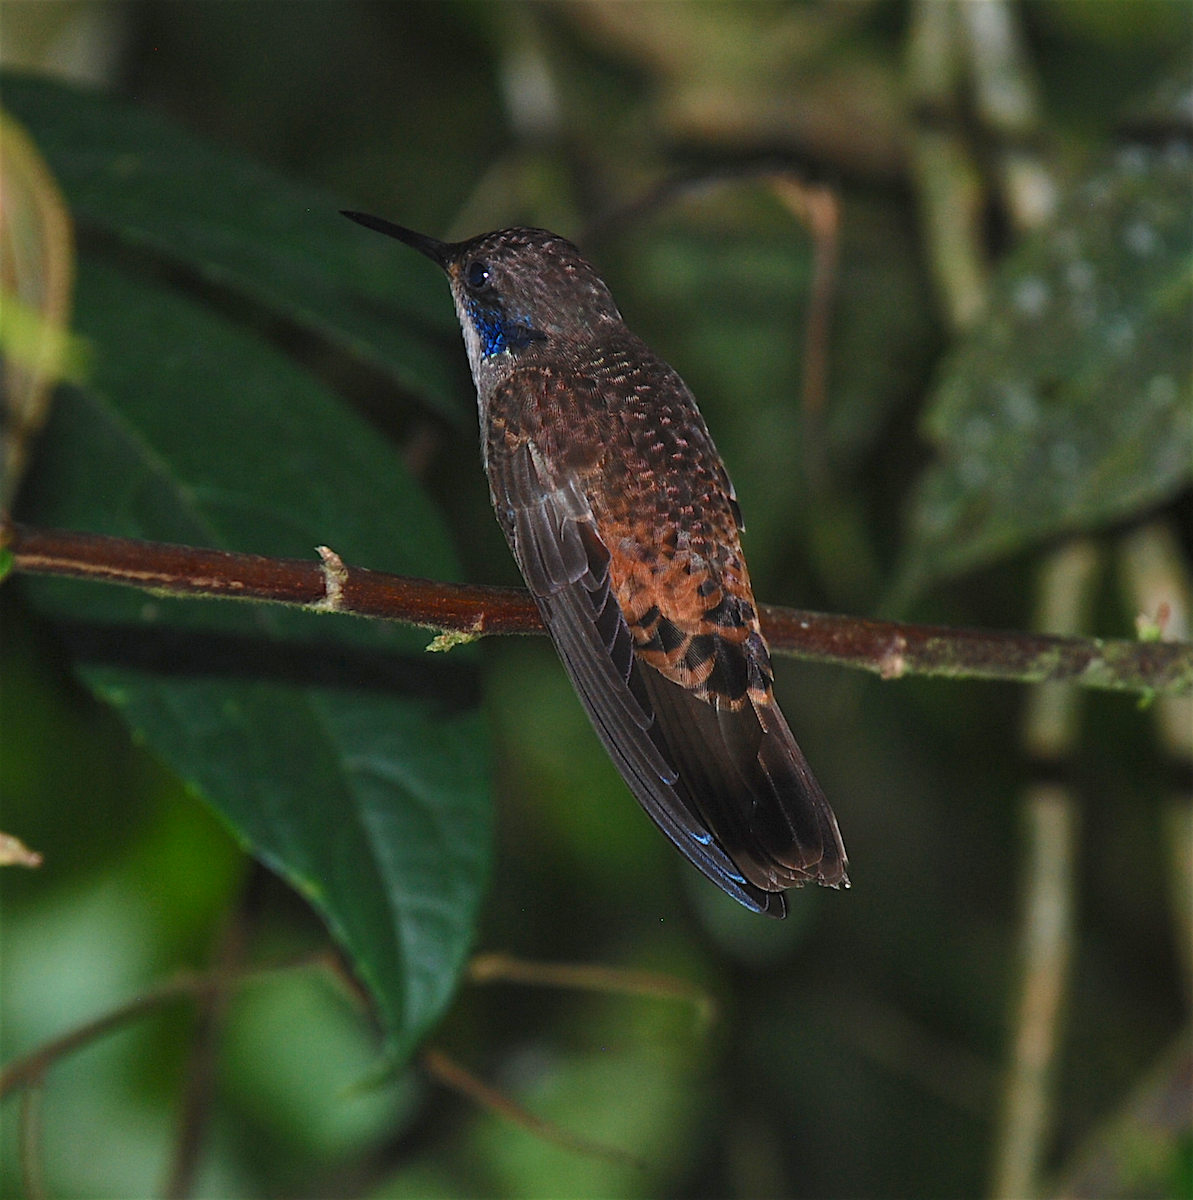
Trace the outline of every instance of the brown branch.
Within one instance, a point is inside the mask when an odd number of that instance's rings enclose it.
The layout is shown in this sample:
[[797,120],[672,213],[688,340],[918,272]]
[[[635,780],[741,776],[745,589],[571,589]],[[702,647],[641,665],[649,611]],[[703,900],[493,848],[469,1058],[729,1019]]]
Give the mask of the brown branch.
[[5,534],[16,572],[60,576],[125,585],[163,595],[233,599],[294,605],[318,611],[396,620],[430,629],[478,635],[542,632],[537,611],[528,593],[519,589],[443,583],[345,566],[334,552],[322,547],[323,562],[287,559],[58,530],[41,530],[10,524]]
[[[543,632],[533,599],[522,589],[438,582],[346,566],[333,551],[320,547],[324,562],[275,558],[57,530],[42,530],[9,524],[3,532],[14,570],[24,573],[63,576],[131,586],[162,595],[197,596],[290,604],[313,610],[396,620],[453,635],[525,634]],[[1174,695],[1193,691],[1193,643],[1083,638],[925,626],[803,611],[762,605],[761,620],[773,650],[807,660],[869,670],[888,680],[908,674],[1023,682],[1064,681],[1090,687],[1155,695]]]

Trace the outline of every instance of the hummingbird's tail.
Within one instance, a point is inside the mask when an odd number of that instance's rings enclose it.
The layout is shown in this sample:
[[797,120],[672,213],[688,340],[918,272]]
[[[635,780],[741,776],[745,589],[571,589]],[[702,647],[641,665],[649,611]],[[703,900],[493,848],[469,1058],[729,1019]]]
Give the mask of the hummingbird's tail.
[[656,720],[651,736],[676,766],[679,778],[675,787],[684,802],[709,830],[749,883],[767,893],[810,882],[833,886],[848,886],[847,861],[836,819],[776,703],[751,702],[735,709],[718,705],[650,670],[642,672]]

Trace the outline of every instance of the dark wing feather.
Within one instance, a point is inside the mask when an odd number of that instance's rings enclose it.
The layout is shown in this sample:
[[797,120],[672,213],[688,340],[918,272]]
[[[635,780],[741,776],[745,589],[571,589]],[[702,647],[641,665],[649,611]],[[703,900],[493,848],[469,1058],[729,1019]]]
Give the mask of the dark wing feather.
[[813,881],[835,886],[847,883],[845,854],[834,816],[776,705],[748,703],[736,709],[716,704],[648,669],[644,673],[647,690],[672,756],[704,820],[732,860],[752,884],[765,890],[776,890]]
[[597,533],[592,512],[574,476],[554,477],[531,439],[494,437],[489,443],[486,457],[495,507],[512,549],[575,688],[611,758],[646,811],[692,864],[747,908],[781,917],[786,911],[781,893],[750,883],[705,823],[656,720],[646,678],[655,673],[638,661],[629,628],[611,591],[608,550]]

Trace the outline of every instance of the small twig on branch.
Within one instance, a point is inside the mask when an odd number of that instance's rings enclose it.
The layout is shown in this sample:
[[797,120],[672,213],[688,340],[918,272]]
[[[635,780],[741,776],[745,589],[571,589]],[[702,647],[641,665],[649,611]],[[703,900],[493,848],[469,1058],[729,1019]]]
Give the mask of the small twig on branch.
[[[324,562],[277,558],[56,530],[43,530],[9,524],[3,533],[14,571],[106,582],[139,588],[160,595],[223,598],[287,604],[312,610],[388,619],[466,637],[543,632],[533,598],[523,589],[437,582],[346,566],[332,551],[320,547]],[[1176,695],[1193,691],[1193,643],[1083,638],[925,626],[818,613],[761,605],[759,615],[773,650],[807,660],[872,671],[886,679],[919,675],[1025,682],[1064,681],[1087,687],[1155,695]]]

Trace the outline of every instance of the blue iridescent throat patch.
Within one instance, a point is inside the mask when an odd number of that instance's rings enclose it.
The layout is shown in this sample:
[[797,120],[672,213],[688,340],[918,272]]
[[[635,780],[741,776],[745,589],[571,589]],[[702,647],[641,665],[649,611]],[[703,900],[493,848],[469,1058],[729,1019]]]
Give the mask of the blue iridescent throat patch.
[[546,339],[544,334],[528,325],[508,319],[501,311],[475,306],[470,315],[479,337],[483,356],[487,358],[511,350],[517,350],[533,342]]

